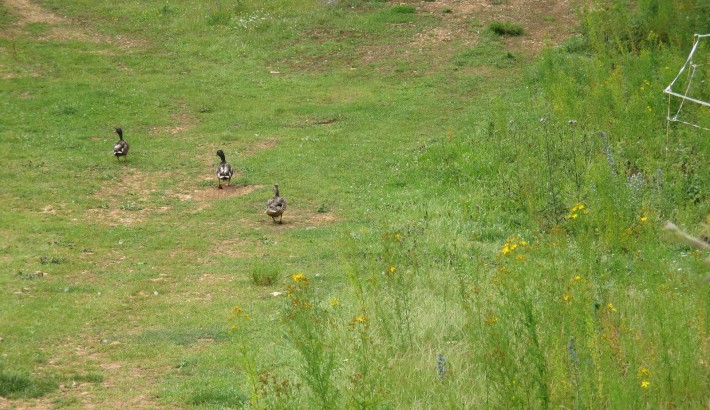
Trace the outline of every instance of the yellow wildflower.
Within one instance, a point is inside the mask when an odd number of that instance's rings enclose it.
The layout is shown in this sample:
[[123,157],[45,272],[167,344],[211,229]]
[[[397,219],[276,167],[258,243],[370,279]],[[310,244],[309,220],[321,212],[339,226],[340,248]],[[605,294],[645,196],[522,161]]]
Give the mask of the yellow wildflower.
[[562,299],[564,302],[568,302],[572,299],[572,295],[568,293],[569,294],[565,294]]
[[574,278],[574,281],[579,281],[581,280],[581,276],[580,275],[576,275]]
[[231,329],[238,329],[238,322],[243,320],[245,321],[249,319],[249,314],[245,312],[243,308],[238,305],[236,305],[230,309],[231,315],[226,319],[230,322],[232,322]]
[[579,213],[587,214],[588,212],[587,208],[586,207],[583,203],[577,203],[571,208],[569,213],[566,218],[569,219],[576,219],[579,217]]
[[643,223],[648,221],[648,217],[644,216],[642,216],[641,218],[640,216],[640,221]]
[[640,385],[641,387],[646,389],[649,388],[650,384],[650,382],[646,380],[643,380]]
[[517,256],[516,254],[516,259],[518,260],[522,260],[524,259],[524,255],[522,254],[518,254]]
[[233,315],[230,319],[231,321],[231,318],[249,318],[249,314],[245,312],[243,308],[238,305],[236,305],[230,309],[230,311]]
[[307,277],[302,273],[297,273],[292,275],[292,279],[294,282],[298,282],[307,283],[308,281]]
[[388,272],[390,273],[394,273],[396,272],[396,268],[395,266],[391,266],[388,268]]
[[484,323],[487,325],[493,325],[498,322],[498,320],[495,316],[491,315],[484,320]]
[[369,319],[365,316],[361,315],[354,317],[351,322],[352,325],[363,324],[363,325],[367,324],[368,320]]
[[333,298],[330,302],[330,305],[333,307],[338,306],[340,303],[338,299],[337,298]]
[[617,312],[617,310],[612,303],[608,303],[607,308],[612,312]]
[[519,240],[519,238],[515,236],[508,238],[508,239],[501,249],[500,253],[503,255],[507,255],[514,251],[519,247],[527,246],[529,244],[523,240]]
[[638,373],[639,378],[650,377],[651,375],[651,374],[650,370],[644,367],[640,367]]

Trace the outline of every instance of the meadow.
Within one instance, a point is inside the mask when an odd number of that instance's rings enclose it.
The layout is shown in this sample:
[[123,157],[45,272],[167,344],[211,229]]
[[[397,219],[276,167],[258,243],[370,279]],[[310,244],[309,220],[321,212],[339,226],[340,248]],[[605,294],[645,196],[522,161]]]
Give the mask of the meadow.
[[[677,240],[662,229],[668,219],[700,240],[710,237],[710,131],[665,120],[680,104],[662,94],[687,58],[695,33],[710,33],[710,5],[701,0],[593,0],[584,2],[507,0],[366,1],[362,0],[233,0],[209,1],[5,0],[0,11],[0,408],[404,408],[664,408],[707,409],[710,405],[710,291],[708,253]],[[275,182],[289,203],[282,224],[275,224],[263,211]],[[678,84],[710,102],[709,63]],[[237,171],[229,187],[217,190],[218,148]],[[121,127],[131,148],[125,161],[113,158],[114,127]],[[707,107],[687,105],[683,118],[710,127]],[[709,61],[710,47],[704,44],[698,61]]]

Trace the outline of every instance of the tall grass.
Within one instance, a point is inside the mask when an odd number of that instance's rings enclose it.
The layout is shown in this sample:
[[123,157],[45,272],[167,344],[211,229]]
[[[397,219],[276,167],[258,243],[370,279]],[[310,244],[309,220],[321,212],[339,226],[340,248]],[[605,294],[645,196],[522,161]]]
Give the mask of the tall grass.
[[[678,67],[699,24],[695,12],[706,13],[701,2],[640,2],[630,10],[624,2],[608,2],[608,8],[598,4],[583,13],[584,36],[558,49],[548,49],[529,73],[529,82],[539,93],[530,111],[519,115],[509,109],[493,114],[490,123],[432,139],[418,156],[416,174],[436,194],[406,208],[391,222],[369,235],[353,234],[355,248],[368,259],[349,266],[350,294],[337,293],[341,308],[334,313],[357,329],[354,338],[327,336],[331,353],[348,365],[318,377],[343,393],[350,390],[348,377],[361,387],[345,402],[352,407],[400,406],[505,407],[545,408],[554,407],[668,407],[702,408],[708,404],[707,342],[708,326],[708,285],[701,283],[702,257],[665,242],[660,232],[661,221],[671,217],[695,226],[710,212],[709,197],[691,186],[707,186],[710,175],[695,162],[710,148],[706,138],[695,130],[678,127],[666,139],[664,100],[659,93],[675,73],[665,67]],[[493,212],[506,230],[491,238],[483,220]],[[664,28],[668,20],[680,23],[672,32]],[[378,387],[371,387],[376,374]],[[495,187],[489,191],[473,187]]]
[[[694,31],[703,29],[707,8],[703,1],[595,1],[582,11],[582,33],[558,48],[548,49],[529,67],[496,36],[486,32],[470,50],[454,42],[431,64],[396,52],[406,38],[436,21],[411,6],[375,1],[307,1],[135,2],[118,8],[107,2],[45,0],[41,4],[79,20],[90,15],[102,35],[147,38],[134,44],[55,42],[27,37],[0,40],[7,49],[19,44],[17,55],[0,55],[0,62],[22,76],[8,79],[0,155],[5,162],[0,226],[11,240],[0,245],[2,304],[0,395],[17,401],[48,395],[58,405],[118,407],[141,395],[150,405],[269,408],[708,408],[710,297],[702,254],[664,239],[660,227],[670,218],[695,235],[703,232],[702,222],[710,212],[706,134],[676,125],[666,129],[663,89],[684,60]],[[254,190],[242,196],[210,197],[214,147],[237,153],[234,164]],[[270,183],[281,182],[291,205],[282,225],[276,226],[261,214]],[[110,123],[131,123],[132,157],[120,165],[110,156]],[[369,62],[357,57],[364,49],[380,58]],[[417,73],[395,67],[417,65]]]

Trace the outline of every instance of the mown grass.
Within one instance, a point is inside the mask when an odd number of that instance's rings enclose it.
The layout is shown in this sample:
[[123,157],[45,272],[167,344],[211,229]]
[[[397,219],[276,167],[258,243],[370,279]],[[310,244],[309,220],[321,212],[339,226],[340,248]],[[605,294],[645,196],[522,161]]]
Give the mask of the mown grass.
[[[45,1],[41,5],[68,19],[58,24],[70,33],[56,34],[54,24],[37,24],[15,31],[22,18],[0,5],[2,90],[0,142],[1,260],[0,395],[19,406],[41,402],[66,407],[102,406],[303,408],[658,407],[706,408],[708,401],[708,288],[702,254],[663,237],[662,222],[670,218],[698,236],[709,213],[706,134],[675,124],[666,131],[666,101],[660,93],[686,58],[690,40],[709,11],[702,2],[639,2],[639,7],[583,10],[580,35],[532,60],[506,47],[498,37],[484,32],[474,46],[459,44],[411,55],[405,38],[441,24],[440,15],[426,15],[413,6],[373,2],[139,2],[117,6],[106,1]],[[239,173],[233,185],[252,187],[242,195],[215,188],[216,149],[222,148]],[[274,224],[262,211],[276,181],[290,203],[282,225]],[[125,164],[111,156],[115,126],[122,126],[132,149]]]

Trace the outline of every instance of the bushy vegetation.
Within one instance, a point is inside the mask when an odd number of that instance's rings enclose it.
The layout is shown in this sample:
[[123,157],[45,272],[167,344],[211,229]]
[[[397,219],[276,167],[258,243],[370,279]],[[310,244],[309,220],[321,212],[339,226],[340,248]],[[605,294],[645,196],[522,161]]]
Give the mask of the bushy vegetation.
[[[664,236],[662,224],[671,219],[695,236],[709,233],[710,143],[704,130],[665,122],[668,101],[661,92],[685,61],[694,33],[707,30],[710,8],[701,0],[595,0],[580,11],[581,29],[560,47],[549,47],[533,59],[508,49],[498,36],[483,32],[474,46],[453,43],[446,53],[435,46],[424,55],[408,56],[402,40],[440,22],[411,6],[371,1],[303,1],[143,2],[117,7],[107,1],[45,1],[41,5],[78,20],[101,22],[103,41],[46,41],[53,32],[22,28],[16,37],[0,38],[0,47],[17,51],[0,56],[6,90],[0,137],[1,183],[0,232],[9,240],[0,245],[0,286],[6,297],[0,298],[0,396],[17,401],[45,395],[55,405],[113,407],[150,399],[150,406],[281,408],[706,408],[710,402],[709,346],[710,292],[704,254]],[[238,172],[230,189],[216,190],[213,172],[215,149],[223,148]],[[261,212],[274,181],[290,201],[283,225],[275,224]],[[122,125],[132,149],[125,164],[110,157],[111,126]],[[0,7],[3,29],[17,16]]]
[[523,27],[516,23],[505,21],[494,21],[489,24],[489,30],[498,35],[505,36],[518,36],[523,34]]
[[293,284],[290,309],[307,318],[286,315],[287,323],[297,322],[288,332],[305,338],[313,332],[323,335],[316,341],[294,344],[297,350],[323,343],[334,347],[324,356],[304,356],[303,379],[315,395],[324,383],[340,393],[326,398],[340,407],[414,406],[484,407],[702,407],[708,403],[707,384],[708,285],[701,282],[705,268],[700,253],[670,245],[659,230],[665,219],[688,220],[695,231],[708,213],[708,197],[702,193],[710,176],[701,164],[709,147],[705,135],[689,128],[673,127],[666,133],[664,115],[666,101],[658,91],[671,81],[688,50],[693,32],[701,29],[693,16],[671,33],[653,30],[659,19],[681,20],[684,13],[705,10],[699,3],[654,2],[659,8],[643,3],[631,9],[620,4],[583,13],[585,28],[580,46],[547,50],[529,74],[535,105],[522,110],[510,105],[493,112],[487,124],[474,124],[426,144],[412,159],[418,165],[411,176],[429,188],[431,195],[391,209],[401,222],[388,224],[377,242],[353,232],[353,253],[370,255],[345,267],[350,283],[349,292],[324,292],[320,298],[303,303],[302,289],[316,286],[303,278]]

